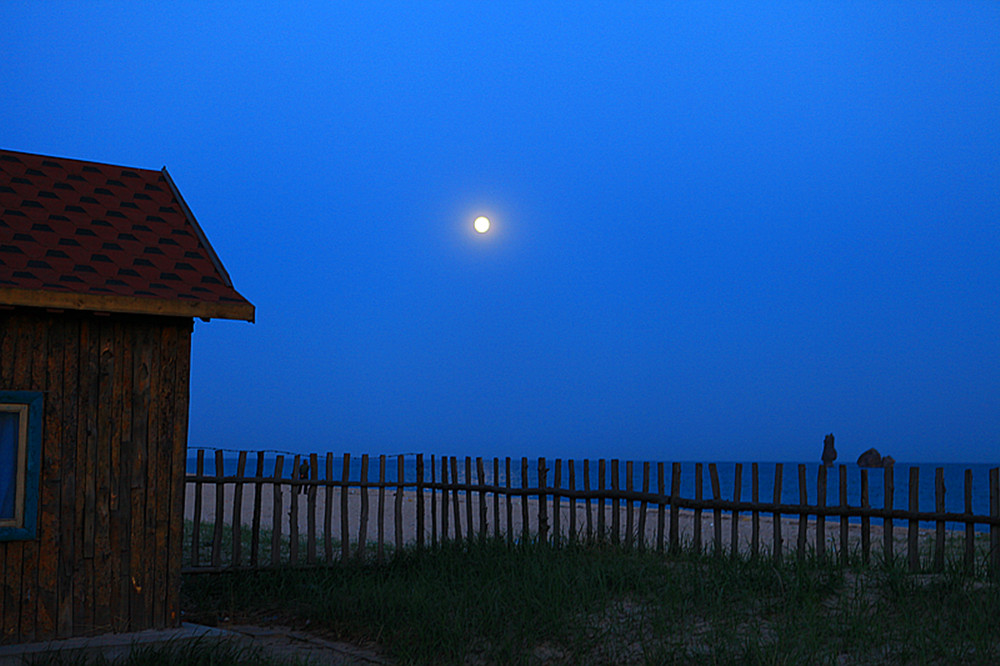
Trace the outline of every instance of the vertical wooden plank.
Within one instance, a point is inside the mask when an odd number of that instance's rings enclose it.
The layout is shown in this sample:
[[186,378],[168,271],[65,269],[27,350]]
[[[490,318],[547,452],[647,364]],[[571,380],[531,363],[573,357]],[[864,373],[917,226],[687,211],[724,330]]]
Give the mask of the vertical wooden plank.
[[[887,566],[891,565],[894,559],[893,549],[894,541],[893,522],[892,518],[885,518],[883,522],[884,526],[883,533],[883,554],[885,563]],[[893,510],[894,492],[894,475],[893,466],[888,466],[883,469],[884,479],[884,507],[887,512]]]
[[465,456],[465,537],[471,544],[476,532],[473,526],[475,524],[472,519],[472,458]]
[[[0,312],[0,385],[7,387],[13,387],[18,385],[14,380],[11,368],[14,358],[12,337],[14,337],[15,323],[18,319],[9,312]],[[4,581],[0,585],[0,643],[4,643],[8,640],[13,640],[12,636],[15,632],[9,631],[5,609],[7,595],[14,596],[7,589],[7,552],[10,547],[10,542],[0,542],[0,581]]]
[[[631,549],[634,544],[634,513],[633,509],[634,503],[631,499],[625,501],[626,513],[626,526],[625,543],[626,549]],[[626,463],[626,491],[630,494],[634,489],[633,477],[634,469],[633,461],[629,460]]]
[[333,452],[327,452],[325,459],[324,513],[324,560],[327,565],[333,563],[333,530],[332,526],[333,520],[332,512],[334,487],[333,484],[334,479],[333,472]]
[[282,480],[284,455],[277,455],[274,468],[273,477],[274,482],[272,489],[272,523],[271,556],[271,566],[278,566],[281,562],[281,542],[282,520]]
[[318,455],[312,452],[309,456],[309,474],[310,484],[307,488],[306,496],[308,505],[307,514],[307,560],[309,564],[315,564],[317,561],[317,538],[316,521],[317,505],[318,483],[319,476],[318,471]]
[[[840,537],[840,558],[842,563],[846,564],[848,560],[850,550],[849,537],[849,520],[846,513],[841,515],[839,519]],[[838,466],[839,472],[839,505],[845,512],[848,508],[847,487],[847,466],[842,464]]]
[[[36,640],[38,631],[39,573],[40,557],[38,540],[23,541],[22,552],[22,562],[20,626],[20,639],[29,642]],[[34,318],[32,323],[30,361],[30,379],[26,384],[29,390],[42,391],[46,389],[45,380],[47,341],[47,330],[46,321],[39,316]],[[105,576],[109,583],[117,581],[118,561],[118,544],[114,542],[114,548],[106,552],[108,559]],[[112,470],[109,465],[108,475],[109,481],[109,501],[116,499],[118,489],[117,482],[117,470]],[[41,461],[44,466],[47,432],[43,432],[42,441]],[[48,400],[43,401],[43,411],[50,410],[51,394]],[[113,376],[113,390],[119,390],[119,384]],[[38,487],[39,494],[43,493],[45,484],[43,481]],[[113,605],[117,600],[117,594],[111,594],[110,599]],[[43,515],[38,516],[39,528],[42,528]],[[38,535],[42,537],[42,530],[38,529]],[[112,440],[117,433],[116,429],[112,434]],[[43,415],[43,429],[46,422]]]
[[[6,552],[6,568],[3,573],[4,593],[4,615],[0,623],[3,628],[3,642],[18,642],[30,639],[21,635],[22,625],[22,602],[23,596],[22,579],[24,566],[25,541],[8,541],[1,546]],[[20,387],[30,386],[31,328],[26,316],[15,316],[11,329],[13,353],[4,359],[13,359],[12,385]],[[91,557],[93,553],[93,544],[91,544]]]
[[[83,631],[91,631],[95,624],[94,608],[96,603],[95,586],[96,483],[95,468],[98,448],[97,429],[97,415],[99,400],[100,328],[98,318],[85,316],[80,319],[80,390],[78,430],[75,467],[78,473],[77,494],[75,505],[76,518],[74,522],[82,529],[81,545],[82,551],[74,573],[77,581],[74,585],[74,626]],[[149,489],[147,485],[147,506],[151,506]]]
[[369,512],[369,500],[368,496],[369,486],[368,472],[369,466],[369,458],[368,454],[363,454],[361,461],[361,473],[359,490],[361,506],[359,520],[358,543],[356,552],[358,560],[364,560],[366,554],[367,544],[367,532]]
[[555,462],[552,499],[553,503],[553,515],[552,520],[553,530],[552,539],[555,546],[559,545],[561,534],[561,514],[560,500],[561,474],[562,460],[557,458]]
[[487,537],[488,524],[487,517],[487,505],[485,487],[486,483],[485,476],[483,459],[477,456],[476,463],[479,489],[479,502],[480,540],[485,541]]
[[[702,551],[702,508],[698,505],[694,511],[693,540],[693,548],[695,552],[700,554]],[[703,499],[703,463],[695,463],[695,500],[700,503]]]
[[[72,543],[64,544],[62,540],[63,532],[60,527],[64,425],[67,414],[64,381],[64,350],[66,346],[66,321],[57,315],[49,321],[44,350],[44,369],[35,385],[48,392],[47,399],[43,401],[41,475],[38,521],[38,600],[36,626],[36,640],[51,639],[56,637],[60,580],[60,551],[64,548],[72,549]],[[129,565],[127,541],[123,552],[125,567]],[[122,474],[123,484],[127,489],[130,485],[130,475]],[[127,602],[130,587],[126,577],[124,587]],[[0,377],[0,386],[5,386],[4,380]],[[130,501],[124,505],[130,510]]]
[[[60,540],[58,581],[57,638],[68,638],[74,634],[74,622],[73,603],[75,582],[74,571],[75,563],[80,555],[80,543],[78,527],[74,521],[76,489],[77,484],[75,458],[78,441],[79,370],[80,358],[79,333],[79,317],[66,317],[63,334],[64,348],[63,369],[62,420],[61,485],[59,501],[59,517]],[[3,591],[0,589],[0,624],[2,620]],[[4,570],[3,559],[0,555],[0,573]]]
[[[945,528],[945,524],[943,520],[939,519],[936,523],[935,548],[933,567],[936,572],[941,572],[944,568]],[[945,488],[943,470],[942,466],[935,469],[935,512],[941,514],[945,512]]]
[[401,454],[397,457],[397,488],[395,498],[395,551],[398,555],[403,549],[403,519],[404,505],[403,501],[405,488],[405,455]]
[[603,541],[607,538],[606,533],[606,502],[605,497],[606,479],[606,460],[602,458],[598,462],[598,488],[597,517],[597,537],[599,541]]
[[289,534],[290,544],[289,553],[290,563],[293,567],[298,564],[299,546],[299,517],[298,513],[299,501],[299,497],[302,487],[299,483],[302,477],[301,456],[297,454],[293,458],[291,473],[290,494],[290,505]]
[[[526,491],[521,497],[522,519],[522,543],[530,543],[529,518],[528,497]],[[522,456],[521,465],[521,473],[522,491],[526,490],[529,486],[528,477],[528,459]]]
[[759,502],[759,474],[758,463],[754,462],[751,468],[751,486],[751,497],[754,508],[752,512],[751,556],[756,559],[759,553],[760,523],[760,511],[756,508]]
[[168,566],[169,588],[167,592],[167,624],[171,627],[178,627],[181,623],[181,604],[180,600],[181,584],[181,544],[183,537],[183,516],[185,500],[185,487],[189,402],[191,339],[193,321],[189,319],[180,319],[176,327],[174,388],[175,396],[175,416],[171,424],[171,501],[169,529],[170,552]]
[[442,495],[442,544],[448,540],[449,524],[449,500],[448,473],[448,456],[442,456],[441,461]]
[[423,549],[425,542],[425,518],[424,514],[425,510],[424,485],[424,463],[423,454],[417,454],[416,459],[416,490],[417,494],[416,499],[416,545],[418,550]]
[[658,500],[656,548],[658,552],[663,552],[665,543],[665,517],[666,503],[665,466],[664,462],[657,462],[657,488]]
[[[501,537],[501,526],[500,503],[500,493],[494,490],[493,494],[494,514],[494,537],[498,542]],[[495,487],[499,486],[499,458],[493,457],[493,480],[492,485]]]
[[351,459],[350,453],[344,453],[342,463],[342,483],[340,487],[341,513],[341,527],[340,531],[341,539],[341,562],[344,563],[349,559],[350,553],[349,512],[349,474]]
[[[738,555],[739,543],[739,511],[735,509],[732,511],[731,524],[731,555],[734,559]],[[741,501],[742,463],[736,463],[734,470],[734,501],[737,502]]]
[[[911,572],[919,571],[920,563],[918,536],[918,521],[912,518],[908,519],[908,537],[907,542],[908,554],[908,567]],[[909,469],[909,510],[912,512],[918,512],[918,506],[919,468],[912,465]]]
[[806,479],[806,466],[803,464],[798,464],[799,503],[798,537],[797,544],[797,557],[801,559],[805,556],[807,537],[807,509],[808,505]]
[[211,559],[212,566],[217,568],[221,565],[223,525],[224,521],[224,468],[223,451],[215,450],[215,493],[213,541]]
[[[174,498],[181,494],[182,488],[177,488],[172,472],[175,444],[181,457],[186,446],[187,412],[186,380],[183,391],[178,392],[178,375],[184,371],[178,367],[184,362],[177,357],[179,331],[177,326],[168,324],[155,325],[154,337],[157,347],[155,351],[157,397],[152,404],[159,403],[159,408],[151,411],[158,412],[159,420],[156,427],[157,439],[156,453],[157,479],[155,535],[156,549],[153,590],[159,598],[153,608],[153,623],[155,628],[179,625],[179,572],[171,572],[164,554],[168,554],[173,532],[173,516],[180,517],[182,509],[175,509]],[[217,511],[216,520],[223,520],[224,512]]]
[[191,564],[195,567],[200,566],[200,535],[201,527],[203,483],[201,479],[204,475],[204,449],[198,449],[196,456],[196,475],[194,503],[193,515],[192,546]]
[[[776,509],[773,515],[772,523],[773,549],[772,556],[776,562],[780,562],[783,557],[782,520],[780,510]],[[783,463],[776,463],[775,468],[773,495],[773,504],[778,505],[782,504],[782,485]]]
[[508,546],[513,545],[513,528],[512,519],[513,511],[512,507],[511,482],[511,461],[510,457],[505,457],[505,479],[504,486],[506,491],[505,502],[506,506],[507,540]]
[[[825,558],[826,552],[826,537],[825,526],[826,516],[817,512],[816,525],[816,555],[821,559]],[[817,507],[826,507],[826,497],[828,478],[827,470],[829,466],[821,464],[818,469],[817,488]]]
[[543,492],[546,487],[546,476],[547,470],[545,458],[538,458],[538,487],[539,491],[538,498],[538,539],[540,543],[547,543],[549,523],[548,525],[546,494]]
[[867,512],[870,507],[868,470],[863,468],[860,470],[861,496],[861,506],[862,510],[861,525],[862,559],[865,565],[868,564],[870,556],[870,517]]
[[[576,523],[577,501],[575,497],[571,497],[569,502],[570,506],[569,515],[569,539],[570,543],[575,543],[577,539],[577,527]],[[575,461],[572,459],[568,459],[568,484],[570,492],[574,494],[576,490],[575,469]]]
[[379,457],[378,487],[377,526],[377,535],[376,558],[378,563],[384,562],[384,518],[385,496],[386,464],[386,456],[382,453]]
[[[966,570],[971,572],[974,568],[975,558],[975,524],[968,521],[965,525],[965,549],[963,562]],[[972,488],[973,476],[971,469],[966,469],[964,473],[964,513],[970,516],[973,514]]]
[[[437,543],[437,519],[436,508],[437,502],[436,500],[437,490],[432,487],[430,495],[431,533],[431,543],[432,547],[436,547]],[[436,458],[432,453],[430,466],[431,472],[431,485],[433,486],[436,482]]]
[[672,463],[670,505],[669,548],[671,552],[678,552],[680,547],[679,538],[679,507],[677,503],[679,497],[681,478],[681,464],[677,462]]
[[[116,349],[114,339],[114,324],[110,319],[102,322],[100,333],[100,366],[99,405],[97,419],[98,436],[94,468],[96,483],[95,507],[94,576],[95,595],[94,608],[95,628],[100,631],[112,630],[111,601],[112,592],[110,528],[111,496],[111,451],[114,428],[114,398],[113,394],[116,362]],[[31,558],[26,558],[26,564]]]
[[584,459],[583,464],[583,480],[584,490],[588,495],[585,500],[586,522],[586,537],[588,542],[594,538],[592,510],[592,501],[589,495],[591,489],[590,484],[590,470],[589,459]]
[[[713,509],[714,533],[714,555],[721,556],[723,551],[722,536],[722,510],[718,508]],[[717,467],[717,463],[709,463],[710,480],[712,488],[713,499],[717,501],[722,499]]]
[[259,560],[261,519],[262,509],[262,494],[263,486],[262,481],[264,477],[264,451],[258,451],[256,464],[254,488],[254,501],[252,523],[250,563],[251,568],[257,568]]
[[[994,579],[1000,579],[1000,525],[995,524],[991,524],[990,529],[990,572]],[[1000,518],[1000,468],[992,468],[989,472],[990,494],[990,515],[994,518]]]
[[[153,608],[158,592],[153,588],[146,535],[143,525],[150,504],[155,503],[148,480],[150,461],[156,461],[156,433],[150,430],[150,409],[155,408],[150,399],[152,336],[148,327],[144,327],[132,352],[129,371],[132,375],[130,400],[132,413],[131,430],[132,443],[130,497],[131,526],[129,556],[132,574],[130,596],[130,614],[137,626],[148,627],[153,619]],[[200,504],[202,498],[198,497],[195,502]],[[198,506],[199,519],[201,506]]]
[[[111,460],[111,500],[110,523],[112,593],[112,624],[116,627],[132,629],[139,624],[132,624],[142,618],[143,612],[130,612],[131,590],[131,488],[132,430],[132,372],[133,352],[141,336],[135,327],[118,320],[115,326],[115,339],[119,361],[116,365],[113,394],[114,425],[115,431],[112,441]],[[165,549],[157,554],[160,566],[165,568],[169,550]]]
[[237,468],[237,480],[234,486],[232,530],[232,540],[233,546],[232,563],[234,567],[239,568],[242,564],[242,504],[243,492],[247,452],[241,450],[238,455]]
[[[646,520],[648,504],[644,498],[640,504],[638,528],[638,547],[640,551],[645,549]],[[650,467],[649,462],[643,462],[642,494],[646,495],[649,491],[649,485]]]
[[611,517],[612,524],[611,531],[611,542],[617,545],[620,541],[621,523],[620,519],[621,515],[621,501],[618,495],[620,487],[620,468],[618,459],[611,459],[611,487],[612,495],[611,506],[612,510]]
[[[460,477],[458,471],[457,457],[452,456],[450,460],[451,468],[451,473],[453,488],[452,503],[455,533],[455,541],[462,541],[461,516],[461,509],[459,483]],[[471,525],[466,525],[467,530],[471,530]]]
[[466,538],[471,543],[474,539],[473,502],[473,493],[472,489],[473,481],[471,465],[471,457],[465,456],[464,466],[465,470],[464,481],[466,488],[465,494],[466,500]]

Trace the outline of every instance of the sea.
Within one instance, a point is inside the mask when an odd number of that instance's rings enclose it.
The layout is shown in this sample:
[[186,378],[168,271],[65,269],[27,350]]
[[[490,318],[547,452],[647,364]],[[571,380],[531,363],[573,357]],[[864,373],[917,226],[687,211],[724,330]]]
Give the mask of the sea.
[[[975,515],[989,515],[989,470],[1000,465],[975,463],[909,463],[902,461],[894,465],[893,504],[894,509],[908,509],[910,468],[919,468],[918,489],[918,509],[932,513],[935,509],[935,475],[938,468],[943,470],[946,512],[961,513],[965,511],[965,470],[972,470],[972,510]],[[782,463],[781,504],[800,504],[798,473],[799,464],[805,464],[807,504],[816,504],[819,462],[786,462]],[[245,474],[252,476],[256,473],[258,454],[263,454],[263,477],[274,477],[276,460],[283,459],[282,478],[292,478],[295,454],[281,451],[248,451]],[[399,456],[404,458],[404,481],[413,482],[416,478],[416,454],[400,454],[386,457],[385,482],[396,483]],[[758,501],[770,503],[773,499],[776,462],[758,462]],[[521,458],[511,459],[511,487],[538,487],[538,458],[529,458],[527,479],[521,479]],[[734,500],[736,462],[716,462],[721,499]],[[880,508],[885,505],[884,478],[882,469],[869,469],[869,506]],[[850,506],[861,506],[861,470],[855,463],[847,464],[847,501]],[[681,462],[680,496],[687,498],[695,498],[697,463]],[[499,473],[494,480],[493,458],[483,460],[485,484],[506,485],[506,465],[504,457],[499,459]],[[831,507],[839,504],[839,465],[828,469],[826,504]],[[234,476],[237,472],[239,451],[219,449],[222,453],[222,476]],[[742,462],[740,501],[752,501],[751,462]],[[424,454],[424,481],[431,481],[431,465],[433,461],[436,480],[441,481],[441,456]],[[215,459],[217,449],[201,449],[203,453],[203,475],[216,476]],[[361,456],[350,456],[348,481],[361,482]],[[641,491],[643,482],[643,461],[633,461],[632,488]],[[713,497],[708,463],[701,464],[704,499]],[[649,492],[658,492],[658,461],[650,461]],[[368,482],[377,482],[379,475],[379,457],[369,456]],[[187,474],[197,474],[198,449],[188,449]],[[333,454],[333,479],[343,479],[343,454]],[[546,458],[546,487],[553,487],[556,459]],[[590,489],[598,488],[598,460],[589,460]],[[628,480],[626,460],[619,462],[619,489],[626,489]],[[575,460],[576,489],[583,489],[583,460]],[[670,493],[672,461],[664,461],[665,492]],[[562,460],[560,488],[569,489],[567,460]],[[466,482],[464,457],[458,457],[458,483]],[[325,478],[326,453],[319,455],[319,478]],[[610,488],[611,460],[606,458],[606,487]],[[473,458],[471,482],[478,482],[477,465]],[[964,529],[964,523],[946,523],[947,529]],[[987,525],[976,525],[977,531],[987,531]],[[933,527],[934,522],[922,523],[921,527]],[[308,461],[308,455],[303,455],[299,462]],[[872,519],[873,524],[880,524],[880,519]],[[453,481],[449,462],[449,480]]]

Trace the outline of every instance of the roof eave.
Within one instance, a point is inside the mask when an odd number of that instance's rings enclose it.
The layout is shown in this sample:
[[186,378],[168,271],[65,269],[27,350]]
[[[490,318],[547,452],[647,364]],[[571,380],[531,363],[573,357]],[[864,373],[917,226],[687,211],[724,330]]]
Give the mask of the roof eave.
[[113,313],[122,313],[161,316],[194,317],[205,319],[217,318],[255,322],[255,307],[247,301],[227,303],[193,300],[189,301],[116,295],[89,294],[9,287],[0,287],[0,305],[50,308]]

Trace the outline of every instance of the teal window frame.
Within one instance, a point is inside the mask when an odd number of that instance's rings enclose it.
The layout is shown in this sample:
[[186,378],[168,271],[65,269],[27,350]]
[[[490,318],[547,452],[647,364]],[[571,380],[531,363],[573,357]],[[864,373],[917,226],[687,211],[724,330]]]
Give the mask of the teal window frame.
[[18,439],[14,474],[15,500],[13,519],[0,520],[0,541],[31,540],[36,539],[38,518],[43,396],[42,392],[28,391],[0,391],[0,411],[18,414]]

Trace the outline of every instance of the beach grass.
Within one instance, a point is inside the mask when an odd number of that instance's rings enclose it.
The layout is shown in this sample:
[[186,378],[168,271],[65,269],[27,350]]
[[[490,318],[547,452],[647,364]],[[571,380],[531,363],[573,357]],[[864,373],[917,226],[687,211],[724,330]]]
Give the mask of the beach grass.
[[555,547],[537,542],[511,546],[496,540],[442,544],[419,552],[409,547],[383,564],[354,560],[325,567],[189,575],[184,578],[183,601],[186,612],[260,623],[277,622],[317,629],[344,641],[377,646],[389,657],[401,664],[489,664],[848,663],[1000,663],[1000,586],[950,560],[942,573],[913,575],[898,566],[864,566],[853,553],[846,564],[814,553],[777,563],[765,557],[629,551],[599,543]]

